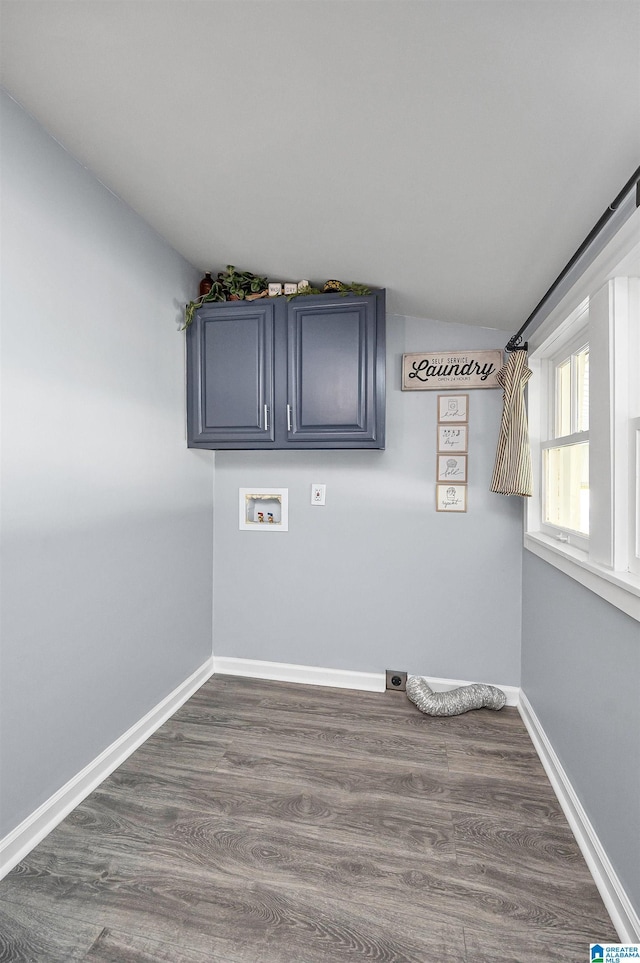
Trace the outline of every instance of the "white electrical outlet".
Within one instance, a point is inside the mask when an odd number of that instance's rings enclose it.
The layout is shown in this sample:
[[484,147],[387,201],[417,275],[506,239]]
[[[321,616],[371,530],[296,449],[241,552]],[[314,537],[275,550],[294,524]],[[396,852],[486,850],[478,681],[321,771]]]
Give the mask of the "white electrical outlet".
[[313,483],[311,489],[311,505],[317,505],[324,506],[326,498],[326,484],[319,484]]

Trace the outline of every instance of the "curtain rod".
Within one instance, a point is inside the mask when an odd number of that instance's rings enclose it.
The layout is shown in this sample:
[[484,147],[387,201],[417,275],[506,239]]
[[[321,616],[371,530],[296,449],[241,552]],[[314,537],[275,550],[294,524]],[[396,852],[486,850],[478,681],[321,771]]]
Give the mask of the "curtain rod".
[[527,344],[522,342],[522,335],[532,322],[542,307],[548,300],[595,239],[618,210],[623,200],[635,185],[635,207],[640,207],[640,168],[639,166],[606,210],[560,273],[515,335],[513,335],[505,347],[505,351],[527,350]]

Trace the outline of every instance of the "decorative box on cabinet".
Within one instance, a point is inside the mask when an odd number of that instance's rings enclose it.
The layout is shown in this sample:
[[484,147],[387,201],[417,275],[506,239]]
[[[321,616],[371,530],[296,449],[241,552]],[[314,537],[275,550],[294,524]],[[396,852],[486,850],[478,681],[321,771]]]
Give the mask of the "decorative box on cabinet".
[[187,333],[187,406],[189,447],[211,449],[265,449],[384,448],[385,410],[385,303],[383,289],[366,296],[323,295],[239,302],[208,303],[199,308]]

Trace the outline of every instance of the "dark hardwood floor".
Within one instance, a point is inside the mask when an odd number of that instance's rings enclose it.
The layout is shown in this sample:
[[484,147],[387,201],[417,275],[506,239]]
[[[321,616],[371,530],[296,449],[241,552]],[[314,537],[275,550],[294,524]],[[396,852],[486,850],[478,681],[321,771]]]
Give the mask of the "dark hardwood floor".
[[369,693],[215,676],[0,883],[0,961],[43,963],[339,963],[346,960],[373,963],[586,963],[590,941],[617,941],[616,934],[516,709],[479,710],[448,719],[425,717],[399,692]]

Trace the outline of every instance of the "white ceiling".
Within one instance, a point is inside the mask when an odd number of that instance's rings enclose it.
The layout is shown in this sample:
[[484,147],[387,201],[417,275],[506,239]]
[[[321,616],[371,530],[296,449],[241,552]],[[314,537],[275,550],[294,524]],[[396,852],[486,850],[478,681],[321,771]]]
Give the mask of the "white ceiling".
[[293,0],[1,0],[2,82],[9,92],[67,148],[198,268],[218,270],[228,263],[282,280],[341,278],[387,287],[392,312],[516,330],[638,165],[640,155],[640,3],[614,0]]

